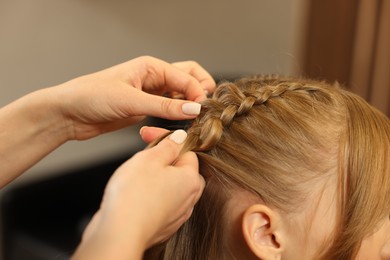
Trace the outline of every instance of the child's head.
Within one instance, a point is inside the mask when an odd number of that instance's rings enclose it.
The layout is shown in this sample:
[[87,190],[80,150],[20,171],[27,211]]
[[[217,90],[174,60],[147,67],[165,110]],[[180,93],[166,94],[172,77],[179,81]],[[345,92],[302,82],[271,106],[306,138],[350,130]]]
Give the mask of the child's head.
[[206,179],[206,188],[190,219],[165,246],[165,259],[249,259],[254,258],[271,259],[351,259],[358,256],[362,259],[377,259],[382,254],[390,258],[390,169],[389,164],[390,126],[389,119],[357,96],[338,87],[315,81],[298,79],[270,77],[253,77],[220,84],[212,98],[204,102],[201,114],[188,130],[188,137],[184,149],[197,151],[200,163],[200,172]]

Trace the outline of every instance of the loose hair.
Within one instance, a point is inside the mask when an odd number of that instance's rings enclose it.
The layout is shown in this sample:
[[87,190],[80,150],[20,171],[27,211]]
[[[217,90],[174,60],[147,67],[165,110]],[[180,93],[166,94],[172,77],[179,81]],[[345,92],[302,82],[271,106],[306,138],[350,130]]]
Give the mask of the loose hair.
[[362,241],[390,211],[390,174],[388,165],[390,138],[390,130],[389,119],[358,96],[341,88],[337,84],[331,85],[324,82],[303,79],[268,76],[254,76],[240,79],[234,82],[223,82],[219,85],[212,98],[203,102],[201,114],[188,129],[188,136],[182,152],[195,151],[199,157],[200,171],[206,181],[206,187],[190,218],[173,237],[166,242],[151,249],[145,254],[145,258],[156,259],[235,259],[229,248],[229,238],[225,227],[229,217],[228,202],[238,189],[249,191],[260,198],[266,204],[286,213],[302,208],[310,191],[307,184],[325,177],[331,172],[337,172],[338,185],[336,226],[332,233],[331,246],[321,254],[321,259],[354,259]]

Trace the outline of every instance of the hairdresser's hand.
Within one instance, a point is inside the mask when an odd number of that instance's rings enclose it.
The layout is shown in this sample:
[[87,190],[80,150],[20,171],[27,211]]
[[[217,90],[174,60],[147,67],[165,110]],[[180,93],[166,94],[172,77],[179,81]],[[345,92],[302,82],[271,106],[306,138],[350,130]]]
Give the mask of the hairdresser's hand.
[[[208,73],[195,62],[182,62],[170,64],[152,57],[141,57],[96,73],[80,77],[60,85],[38,90],[23,97],[0,109],[0,129],[4,130],[0,134],[0,162],[2,173],[0,177],[0,187],[4,186],[58,147],[69,140],[81,140],[91,138],[103,133],[121,128],[138,121],[146,115],[161,117],[169,119],[187,119],[194,118],[201,106],[193,101],[200,101],[205,98],[205,91],[212,92],[215,86],[214,81]],[[177,100],[158,96],[162,94],[177,94],[180,93],[188,100]]]
[[[69,128],[69,139],[75,139],[79,140],[91,138],[102,133],[118,129],[139,121],[146,115],[160,117],[173,120],[194,118],[200,110],[200,104],[191,101],[200,101],[206,98],[205,92],[212,92],[215,87],[215,83],[211,76],[199,65],[194,62],[181,62],[170,64],[152,57],[141,57],[96,73],[80,77],[65,83],[53,89],[60,103],[65,120]],[[161,94],[180,93],[188,101],[161,97]]]
[[160,137],[169,132],[169,130],[162,128],[157,127],[143,126],[140,130],[140,134],[143,141],[147,143],[150,143]]
[[194,205],[199,199],[204,187],[204,179],[198,174],[198,163],[196,155],[192,152],[187,152],[178,158],[181,147],[178,143],[182,143],[187,134],[182,130],[178,130],[154,147],[136,154],[133,158],[123,164],[114,174],[107,185],[101,206],[85,230],[82,241],[75,255],[75,259],[141,259],[144,250],[155,244],[163,241],[170,237],[190,216]]

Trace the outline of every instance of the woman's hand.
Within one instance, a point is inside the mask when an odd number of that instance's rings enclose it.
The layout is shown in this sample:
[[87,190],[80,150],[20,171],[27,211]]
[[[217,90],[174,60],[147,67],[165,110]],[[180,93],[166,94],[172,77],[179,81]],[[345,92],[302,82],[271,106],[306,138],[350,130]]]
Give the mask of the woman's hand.
[[[205,94],[214,91],[215,83],[211,76],[199,65],[194,62],[181,62],[170,64],[152,57],[140,57],[102,71],[75,79],[65,83],[53,90],[59,98],[65,120],[69,126],[69,139],[83,140],[93,137],[102,133],[118,129],[139,121],[146,115],[154,116],[174,120],[194,118],[199,112],[200,106],[197,102],[206,98]],[[179,92],[186,100],[171,99],[159,95]]]
[[[38,90],[23,97],[0,109],[0,163],[2,171],[0,178],[0,187],[4,186],[58,147],[69,140],[81,140],[91,138],[100,134],[118,129],[139,121],[146,115],[155,116],[170,119],[189,119],[195,117],[200,110],[200,106],[197,102],[205,98],[205,91],[212,92],[215,86],[214,80],[201,66],[194,62],[182,62],[170,64],[152,57],[141,57],[96,73],[80,77],[60,85],[54,87]],[[179,93],[188,100],[177,100],[159,96],[159,94],[175,94]]]
[[198,172],[198,161],[196,155],[192,152],[188,152],[179,157],[181,145],[187,134],[182,130],[178,130],[154,147],[140,152],[121,166],[113,175],[107,185],[101,206],[85,230],[82,241],[74,256],[75,259],[141,259],[144,250],[155,244],[163,241],[170,237],[190,216],[194,205],[200,197],[204,187],[204,180]]

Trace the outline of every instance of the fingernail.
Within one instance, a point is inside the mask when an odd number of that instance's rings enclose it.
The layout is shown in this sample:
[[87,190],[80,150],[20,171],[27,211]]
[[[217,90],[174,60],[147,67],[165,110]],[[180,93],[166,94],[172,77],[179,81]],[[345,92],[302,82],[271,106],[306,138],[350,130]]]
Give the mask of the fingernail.
[[145,126],[144,126],[140,128],[139,133],[141,136],[143,131],[146,127],[147,126]]
[[204,93],[207,97],[209,93],[209,91],[208,90],[204,90]]
[[173,132],[169,137],[169,139],[178,144],[182,144],[185,140],[187,136],[187,133],[183,130],[177,130]]
[[192,102],[190,103],[184,103],[182,106],[182,111],[184,114],[191,115],[198,115],[200,114],[201,106],[199,103]]

